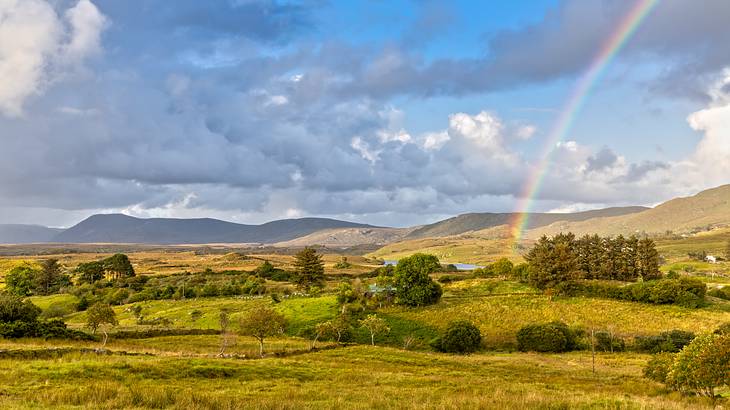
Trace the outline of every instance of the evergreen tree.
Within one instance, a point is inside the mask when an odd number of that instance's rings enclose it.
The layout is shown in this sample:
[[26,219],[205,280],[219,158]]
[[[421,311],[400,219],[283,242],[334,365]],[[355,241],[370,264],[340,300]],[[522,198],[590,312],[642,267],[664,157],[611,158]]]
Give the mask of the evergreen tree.
[[41,264],[41,269],[37,273],[35,279],[35,286],[37,294],[47,295],[57,291],[61,280],[61,268],[57,259],[46,259]]
[[660,261],[659,260],[659,254],[656,248],[654,241],[648,238],[644,238],[639,241],[637,245],[637,258],[638,274],[645,280],[657,279],[661,277],[661,273],[659,270]]
[[624,244],[623,255],[623,261],[624,265],[621,280],[630,281],[634,281],[639,277],[638,268],[638,245],[639,241],[636,236],[633,235],[627,239]]
[[534,286],[540,289],[544,289],[551,288],[562,282],[574,279],[578,276],[578,260],[575,250],[575,236],[570,232],[569,234],[560,234],[550,239],[544,235],[525,257],[530,265],[529,278],[529,282]]
[[300,289],[308,290],[313,286],[322,286],[324,283],[324,264],[321,256],[317,253],[315,249],[307,247],[295,255],[295,276],[294,281]]
[[104,268],[107,274],[109,274],[113,279],[117,279],[127,277],[135,277],[135,272],[133,267],[127,256],[123,254],[116,254],[108,258],[103,261]]

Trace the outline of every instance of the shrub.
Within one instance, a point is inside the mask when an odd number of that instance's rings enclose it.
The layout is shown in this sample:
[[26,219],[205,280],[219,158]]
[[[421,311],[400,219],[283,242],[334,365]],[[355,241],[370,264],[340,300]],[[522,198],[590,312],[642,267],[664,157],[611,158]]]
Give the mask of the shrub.
[[494,274],[498,276],[503,277],[509,276],[512,272],[514,265],[509,259],[505,258],[501,258],[495,262],[491,265],[491,269],[494,273]]
[[634,347],[636,351],[649,353],[670,352],[675,353],[680,351],[685,346],[691,342],[695,337],[694,333],[681,330],[673,330],[669,331],[663,332],[655,336],[642,336],[636,337]]
[[443,352],[464,354],[473,352],[479,349],[482,339],[479,329],[474,325],[468,321],[459,320],[450,323],[445,332],[438,338],[433,341],[431,345],[435,350]]
[[720,299],[730,300],[730,286],[724,286],[726,287],[713,289],[707,292],[708,295],[713,297],[722,298]]
[[674,304],[686,307],[695,308],[703,306],[706,289],[706,285],[698,279],[690,278],[682,278],[680,279],[667,279],[634,283],[628,285],[618,282],[584,281],[566,281],[559,284],[555,287],[556,294],[564,296],[575,296],[598,297],[646,303],[663,304]]
[[23,322],[32,322],[36,320],[41,313],[41,309],[36,306],[29,300],[24,301],[20,298],[16,296],[8,294],[0,294],[0,322],[14,322],[18,321]]
[[563,352],[571,350],[575,348],[577,344],[575,333],[570,330],[566,324],[559,322],[553,322],[544,324],[533,324],[525,326],[518,331],[517,335],[518,349],[522,351],[551,352]]
[[594,333],[595,340],[596,344],[596,349],[606,352],[620,352],[625,350],[625,343],[623,339],[614,337],[610,332],[604,331],[599,331]]
[[671,353],[657,353],[649,361],[643,371],[644,376],[649,379],[662,383],[667,383],[667,377],[673,365],[675,354]]
[[726,384],[730,378],[730,335],[705,334],[696,338],[676,355],[672,366],[666,377],[666,384],[676,390],[695,393],[714,398],[716,388]]
[[24,322],[20,321],[0,323],[0,337],[7,338],[14,338],[37,337],[48,339],[64,339],[87,340],[95,340],[92,336],[80,331],[67,329],[66,324],[59,320],[52,320],[47,322],[41,321]]

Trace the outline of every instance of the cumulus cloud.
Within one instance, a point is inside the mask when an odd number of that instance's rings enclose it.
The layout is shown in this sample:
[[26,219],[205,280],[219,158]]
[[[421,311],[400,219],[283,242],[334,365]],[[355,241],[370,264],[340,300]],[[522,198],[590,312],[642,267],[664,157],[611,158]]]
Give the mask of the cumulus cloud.
[[80,0],[60,16],[46,0],[7,0],[0,3],[0,15],[2,19],[0,26],[0,78],[4,78],[0,85],[0,113],[11,116],[21,116],[26,99],[43,91],[47,85],[93,53],[98,51],[101,33],[107,20],[89,0]]

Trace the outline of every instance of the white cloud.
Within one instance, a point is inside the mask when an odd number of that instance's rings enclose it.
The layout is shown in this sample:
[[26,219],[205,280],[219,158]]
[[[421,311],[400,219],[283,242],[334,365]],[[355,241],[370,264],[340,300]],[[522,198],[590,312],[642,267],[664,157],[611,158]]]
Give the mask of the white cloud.
[[709,93],[712,100],[708,107],[692,114],[688,118],[688,122],[693,129],[703,132],[704,136],[698,144],[694,153],[689,159],[700,172],[696,176],[706,184],[716,185],[730,182],[730,69],[728,69],[721,80],[712,87]]
[[50,4],[43,0],[1,0],[0,5],[0,15],[2,19],[0,26],[0,102],[0,112],[9,116],[22,116],[24,102],[32,95],[40,94],[48,84],[61,76],[75,65],[81,62],[90,54],[100,49],[100,35],[107,20],[89,0],[81,0],[73,7],[67,10],[63,17],[59,16]]

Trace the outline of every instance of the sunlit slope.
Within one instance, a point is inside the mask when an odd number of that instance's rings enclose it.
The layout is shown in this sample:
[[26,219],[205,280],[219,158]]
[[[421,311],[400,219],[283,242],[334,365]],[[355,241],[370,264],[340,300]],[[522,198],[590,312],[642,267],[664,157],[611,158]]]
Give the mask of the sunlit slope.
[[713,227],[730,226],[730,185],[725,185],[707,190],[690,197],[673,199],[654,208],[639,213],[612,217],[596,218],[580,222],[558,222],[528,231],[527,237],[534,239],[544,234],[550,235],[561,232],[572,232],[578,235],[592,233],[607,235],[627,234],[644,232],[650,234],[662,234],[669,231],[680,234],[704,231]]

